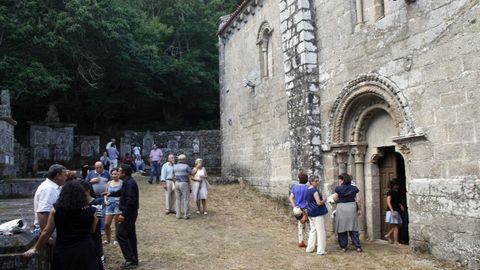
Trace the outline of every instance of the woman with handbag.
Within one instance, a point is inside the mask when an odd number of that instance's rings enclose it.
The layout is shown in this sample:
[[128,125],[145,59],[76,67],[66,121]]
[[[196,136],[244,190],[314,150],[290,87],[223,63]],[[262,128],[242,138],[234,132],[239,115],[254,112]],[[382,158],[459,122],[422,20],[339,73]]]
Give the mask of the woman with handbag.
[[323,199],[321,194],[317,189],[320,183],[319,177],[315,175],[311,175],[309,179],[310,186],[307,191],[307,197],[306,195],[307,205],[307,211],[310,224],[310,232],[307,245],[306,252],[310,253],[314,251],[316,244],[317,246],[317,255],[326,255],[326,237],[325,222],[324,217],[329,212],[325,204],[327,199]]

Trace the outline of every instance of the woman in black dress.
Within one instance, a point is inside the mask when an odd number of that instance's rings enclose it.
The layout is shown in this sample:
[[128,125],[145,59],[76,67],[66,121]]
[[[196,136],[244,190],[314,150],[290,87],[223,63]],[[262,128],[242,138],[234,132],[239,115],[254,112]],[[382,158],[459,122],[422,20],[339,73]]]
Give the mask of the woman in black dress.
[[90,233],[95,231],[98,220],[95,216],[95,209],[91,207],[87,206],[85,192],[80,183],[75,181],[65,183],[58,199],[49,215],[47,224],[34,247],[23,254],[24,257],[31,258],[40,249],[43,247],[56,228],[57,233],[56,244],[53,253],[52,270],[84,270],[86,269],[93,270],[103,269],[100,259],[95,251],[95,247]]

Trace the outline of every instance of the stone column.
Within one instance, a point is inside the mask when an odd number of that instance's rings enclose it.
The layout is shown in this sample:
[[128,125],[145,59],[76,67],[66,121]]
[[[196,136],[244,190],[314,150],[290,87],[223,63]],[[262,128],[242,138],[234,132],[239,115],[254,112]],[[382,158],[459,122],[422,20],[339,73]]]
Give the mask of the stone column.
[[357,25],[359,24],[363,24],[364,20],[363,11],[363,0],[356,0],[356,13]]
[[319,174],[323,172],[321,162],[320,148],[321,144],[320,127],[320,107],[318,73],[317,46],[315,12],[313,0],[294,1],[290,0],[279,0],[282,43],[286,93],[288,97],[288,119],[290,134],[292,165],[292,180],[300,169],[310,174]]
[[353,155],[354,155],[356,179],[354,179],[356,184],[360,191],[361,201],[361,209],[362,215],[359,220],[360,234],[362,239],[365,240],[366,236],[365,231],[366,233],[366,223],[365,190],[365,175],[364,170],[366,149],[358,147],[352,150]]

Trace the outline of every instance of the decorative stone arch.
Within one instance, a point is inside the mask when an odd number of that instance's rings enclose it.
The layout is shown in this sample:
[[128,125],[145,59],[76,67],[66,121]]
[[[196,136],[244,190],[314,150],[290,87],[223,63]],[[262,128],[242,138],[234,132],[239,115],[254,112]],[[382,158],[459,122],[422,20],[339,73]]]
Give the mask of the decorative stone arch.
[[415,134],[414,119],[410,108],[407,99],[394,83],[388,79],[377,74],[362,75],[351,81],[344,87],[336,99],[329,113],[328,121],[326,127],[326,145],[323,147],[329,149],[331,145],[336,145],[349,144],[363,141],[365,137],[365,133],[370,119],[377,110],[385,110],[392,118],[398,130],[398,136],[403,137]]
[[272,38],[273,29],[268,22],[269,21],[264,21],[259,28],[257,35],[257,40],[256,44],[258,45],[259,49],[260,69],[262,78],[268,77],[272,76],[273,72],[273,58],[272,45],[272,41],[271,36]]
[[[361,191],[361,196],[366,199],[363,210],[364,214],[360,224],[361,234],[372,239],[379,238],[379,227],[376,219],[378,215],[381,195],[378,160],[382,157],[385,149],[395,147],[395,151],[400,154],[405,161],[408,157],[408,147],[405,143],[414,140],[422,139],[424,135],[421,129],[415,129],[414,120],[408,101],[400,89],[390,80],[378,74],[372,73],[359,76],[345,85],[334,102],[329,112],[327,124],[324,128],[325,144],[321,146],[324,152],[331,152],[333,173],[334,177],[341,173],[348,173],[353,176]],[[387,135],[379,136],[385,140],[372,145],[367,135],[373,123],[385,115],[391,117],[390,123],[395,130],[388,130]]]

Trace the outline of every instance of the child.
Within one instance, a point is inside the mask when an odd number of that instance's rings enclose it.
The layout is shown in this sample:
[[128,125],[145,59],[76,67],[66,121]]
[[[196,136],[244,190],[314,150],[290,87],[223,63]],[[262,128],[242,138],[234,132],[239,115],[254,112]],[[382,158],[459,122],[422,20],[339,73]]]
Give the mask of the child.
[[[302,213],[306,211],[307,206],[306,197],[308,186],[307,181],[308,183],[308,176],[303,173],[298,174],[299,184],[295,184],[292,188],[289,198],[291,204],[293,208],[300,208],[302,211]],[[296,215],[298,226],[298,247],[302,248],[306,247],[304,240],[304,235],[305,225],[301,221],[302,215]]]

